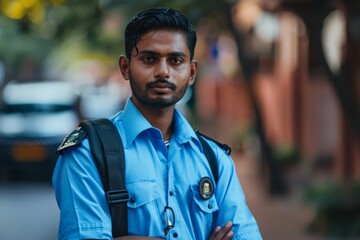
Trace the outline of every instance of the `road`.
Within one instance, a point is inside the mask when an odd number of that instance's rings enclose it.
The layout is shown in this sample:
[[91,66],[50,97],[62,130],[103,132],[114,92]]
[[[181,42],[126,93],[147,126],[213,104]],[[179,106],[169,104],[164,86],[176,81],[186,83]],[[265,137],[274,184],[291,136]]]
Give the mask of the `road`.
[[260,229],[260,231],[264,240],[318,240],[322,239],[320,236],[311,234],[307,232],[307,228],[313,216],[313,208],[305,204],[302,199],[300,194],[295,191],[286,196],[271,197],[268,192],[267,184],[262,175],[257,162],[251,156],[239,155],[232,153],[232,156],[235,161],[238,176],[246,196],[248,205],[256,219]]
[[57,236],[59,216],[59,211],[57,207],[51,184],[48,182],[26,182],[0,182],[0,240],[17,240],[21,239],[34,240],[56,240]]

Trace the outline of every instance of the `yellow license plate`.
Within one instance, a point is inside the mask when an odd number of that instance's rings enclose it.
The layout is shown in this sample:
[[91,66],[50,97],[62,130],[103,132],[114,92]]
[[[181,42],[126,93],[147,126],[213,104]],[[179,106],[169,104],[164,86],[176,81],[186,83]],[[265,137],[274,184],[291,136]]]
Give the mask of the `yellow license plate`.
[[20,145],[14,145],[12,148],[12,155],[14,160],[20,162],[41,162],[47,159],[47,152],[45,147],[41,145],[22,145],[18,144]]

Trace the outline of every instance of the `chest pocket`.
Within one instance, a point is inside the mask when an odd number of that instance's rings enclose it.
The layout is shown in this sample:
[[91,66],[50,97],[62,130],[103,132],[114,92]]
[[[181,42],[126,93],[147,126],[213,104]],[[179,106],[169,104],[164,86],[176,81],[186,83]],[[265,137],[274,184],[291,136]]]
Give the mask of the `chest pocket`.
[[[198,185],[190,186],[190,205],[193,209],[190,209],[190,213],[192,220],[192,224],[194,225],[194,229],[205,229],[202,233],[206,235],[195,235],[195,239],[207,239],[209,234],[211,233],[212,224],[214,219],[213,213],[219,209],[215,196],[213,196],[207,200],[202,199],[198,190]],[[195,233],[200,234],[200,232]]]
[[[155,180],[145,180],[125,184],[129,193],[129,200],[127,204],[128,208],[128,226],[129,234],[133,234],[148,235],[152,232],[152,229],[160,229],[162,225],[159,205],[160,199],[158,194],[156,191],[156,184]],[[144,222],[149,224],[143,224]]]
[[129,193],[129,198],[128,207],[131,208],[138,208],[159,198],[158,194],[156,192],[156,185],[155,181],[151,181],[151,180],[147,181],[143,180],[145,181],[140,181],[129,183],[128,182],[126,186]]

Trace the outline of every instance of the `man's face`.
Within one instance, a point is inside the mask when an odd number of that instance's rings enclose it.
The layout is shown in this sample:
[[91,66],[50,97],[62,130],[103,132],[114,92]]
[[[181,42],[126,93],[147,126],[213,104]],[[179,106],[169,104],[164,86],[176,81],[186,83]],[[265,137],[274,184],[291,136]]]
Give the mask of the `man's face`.
[[197,61],[190,61],[190,52],[186,44],[185,34],[181,31],[165,29],[149,31],[141,37],[137,44],[138,53],[134,47],[130,61],[123,56],[119,63],[120,69],[125,79],[128,79],[133,93],[133,101],[136,105],[152,107],[158,108],[172,106],[182,98],[185,93],[188,86],[193,84],[197,70]]

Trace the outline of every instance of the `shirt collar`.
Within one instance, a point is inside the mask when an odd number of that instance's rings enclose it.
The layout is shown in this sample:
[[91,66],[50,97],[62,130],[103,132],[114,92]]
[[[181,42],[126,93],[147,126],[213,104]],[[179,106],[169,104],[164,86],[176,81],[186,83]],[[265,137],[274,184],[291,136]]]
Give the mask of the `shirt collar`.
[[[148,121],[140,112],[129,97],[124,108],[124,109],[115,121],[123,121],[124,126],[130,126],[128,127],[124,127],[125,135],[126,136],[122,136],[124,142],[124,146],[127,148],[130,146],[137,136],[143,132],[151,129],[155,132],[160,133],[160,131],[152,126]],[[179,144],[183,144],[187,142],[194,141],[195,143],[200,149],[202,151],[201,145],[193,129],[186,119],[179,110],[175,109],[174,116],[174,131],[171,140],[176,140]]]
[[183,144],[185,143],[193,140],[198,141],[198,140],[194,131],[190,124],[188,122],[179,110],[175,109],[174,116],[174,127],[173,138],[171,139],[175,139],[178,143]]
[[124,126],[125,136],[121,136],[123,140],[124,144],[124,145],[127,149],[130,145],[139,134],[148,129],[154,128],[151,125],[139,111],[136,107],[132,101],[130,97],[129,97],[125,105],[124,109],[115,121],[122,121]]

